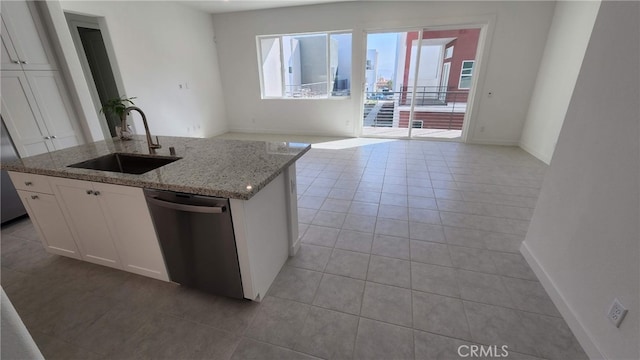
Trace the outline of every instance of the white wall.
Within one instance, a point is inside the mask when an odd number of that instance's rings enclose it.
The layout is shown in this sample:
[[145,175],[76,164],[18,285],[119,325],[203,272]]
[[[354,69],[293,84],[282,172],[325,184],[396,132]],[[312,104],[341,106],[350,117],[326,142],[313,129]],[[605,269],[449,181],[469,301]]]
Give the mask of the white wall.
[[[90,16],[104,17],[120,71],[126,96],[137,96],[136,105],[143,109],[147,116],[151,133],[157,135],[191,136],[195,137],[216,135],[227,131],[226,114],[222,97],[223,89],[221,85],[213,27],[210,15],[173,2],[153,1],[62,1],[61,6],[64,11]],[[138,115],[132,115],[138,133],[145,133]],[[179,83],[188,84],[188,89],[179,90]]]
[[550,28],[534,91],[530,103],[525,124],[520,141],[520,146],[527,151],[541,160],[549,164],[568,108],[592,29],[600,4],[599,0],[590,1],[557,1],[552,24]]
[[[518,144],[548,31],[553,16],[554,2],[485,2],[481,1],[463,2],[401,2],[397,1],[375,2],[366,1],[295,7],[236,13],[218,14],[213,16],[230,130],[353,136],[357,134],[361,113],[361,94],[364,77],[365,29],[402,29],[429,25],[466,24],[494,20],[489,29],[492,38],[478,73],[479,100],[470,131],[470,140],[476,142]],[[255,37],[258,35],[353,29],[353,55],[352,98],[340,100],[260,100],[260,92]],[[494,92],[491,99],[485,95],[490,91]]]
[[[624,359],[640,359],[640,349],[640,109],[638,102],[640,95],[640,39],[640,2],[603,2],[600,8],[558,141],[553,160],[547,172],[522,251],[581,343],[591,358]],[[605,317],[609,307],[616,296],[630,311],[618,329]]]

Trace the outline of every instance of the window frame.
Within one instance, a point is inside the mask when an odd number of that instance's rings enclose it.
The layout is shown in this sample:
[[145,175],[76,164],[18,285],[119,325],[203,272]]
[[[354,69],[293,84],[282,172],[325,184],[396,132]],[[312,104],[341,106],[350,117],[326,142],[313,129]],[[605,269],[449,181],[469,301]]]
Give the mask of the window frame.
[[453,54],[455,45],[451,45],[453,46],[447,47],[445,48],[444,59],[445,60],[451,59],[453,58]]
[[[473,75],[475,67],[475,60],[463,60],[461,64],[460,73],[458,84],[458,89],[461,90],[470,90],[472,86],[471,82],[473,81]],[[470,80],[469,87],[461,87],[461,84],[463,77],[468,77],[472,78]],[[464,69],[465,71],[464,64],[467,63],[471,63],[472,65],[470,69],[470,74],[463,74]]]
[[[309,32],[261,35],[256,36],[256,43],[261,99],[266,99],[271,100],[275,99],[290,100],[330,100],[351,99],[352,81],[349,82],[349,95],[345,96],[336,96],[332,95],[333,84],[330,80],[331,76],[331,37],[334,35],[349,34],[353,41],[353,30],[336,30],[332,31],[327,31]],[[286,68],[284,60],[283,37],[307,36],[310,35],[326,35],[325,45],[326,77],[326,95],[317,97],[301,97],[285,96],[286,92],[285,73]],[[279,43],[281,94],[280,96],[265,96],[265,79],[262,58],[262,39],[278,39]],[[349,79],[351,79],[353,74],[353,43],[351,43],[351,51],[350,55],[351,67],[351,73]]]

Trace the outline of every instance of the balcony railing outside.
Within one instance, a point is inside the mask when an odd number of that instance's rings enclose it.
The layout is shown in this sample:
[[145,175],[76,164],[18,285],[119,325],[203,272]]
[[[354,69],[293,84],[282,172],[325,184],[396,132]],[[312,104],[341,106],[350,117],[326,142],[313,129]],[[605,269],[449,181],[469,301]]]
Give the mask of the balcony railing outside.
[[[453,90],[445,87],[433,86],[417,86],[415,96],[414,112],[411,124],[412,128],[421,128],[455,130],[461,130],[464,117],[464,109],[461,104],[465,106],[468,98],[468,91]],[[366,99],[364,107],[363,126],[368,127],[389,127],[408,128],[410,121],[409,116],[414,87],[400,86],[401,91],[396,92],[385,90],[365,93]]]
[[301,98],[327,97],[327,82],[317,82],[315,83],[302,84],[294,85],[285,85],[285,97]]

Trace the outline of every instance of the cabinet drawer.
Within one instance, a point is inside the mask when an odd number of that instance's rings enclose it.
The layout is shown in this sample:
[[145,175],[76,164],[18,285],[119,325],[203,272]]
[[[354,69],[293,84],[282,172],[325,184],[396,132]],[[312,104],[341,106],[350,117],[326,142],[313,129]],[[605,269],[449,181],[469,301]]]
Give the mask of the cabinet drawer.
[[33,174],[13,172],[9,172],[9,175],[16,189],[37,192],[50,194],[54,194],[51,187],[47,176]]

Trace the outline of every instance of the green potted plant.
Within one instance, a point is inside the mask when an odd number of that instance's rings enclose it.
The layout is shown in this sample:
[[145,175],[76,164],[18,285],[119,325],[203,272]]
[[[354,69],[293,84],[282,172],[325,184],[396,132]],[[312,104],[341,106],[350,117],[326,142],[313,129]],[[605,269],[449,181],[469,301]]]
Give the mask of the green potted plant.
[[131,139],[132,134],[129,126],[128,126],[126,121],[127,115],[125,109],[131,105],[135,105],[133,101],[137,97],[126,98],[124,95],[120,97],[108,100],[103,106],[100,111],[101,113],[110,114],[116,114],[120,119],[121,123],[120,127],[116,126],[116,132],[119,137],[123,140],[127,140]]

